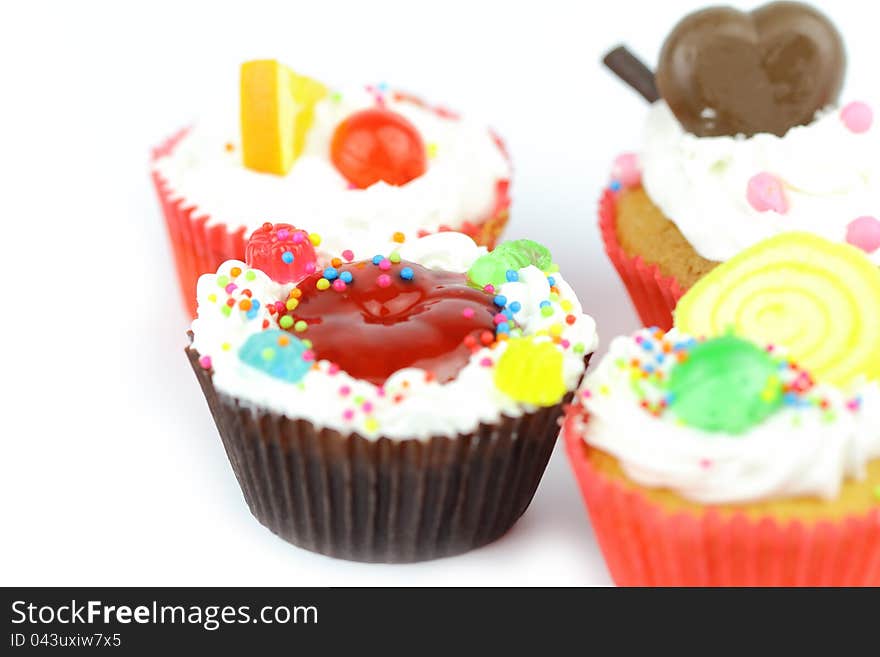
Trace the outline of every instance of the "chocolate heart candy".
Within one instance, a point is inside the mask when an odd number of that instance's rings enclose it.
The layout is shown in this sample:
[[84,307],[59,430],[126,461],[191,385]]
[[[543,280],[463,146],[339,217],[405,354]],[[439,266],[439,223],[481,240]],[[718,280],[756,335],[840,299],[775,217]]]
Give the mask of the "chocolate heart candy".
[[747,13],[724,7],[708,8],[685,17],[675,28],[664,43],[656,76],[659,91],[686,130],[698,136],[710,136],[767,133],[783,136],[791,127],[811,123],[817,111],[835,102],[841,89],[845,70],[845,55],[840,35],[828,19],[811,7],[796,2],[774,2]]

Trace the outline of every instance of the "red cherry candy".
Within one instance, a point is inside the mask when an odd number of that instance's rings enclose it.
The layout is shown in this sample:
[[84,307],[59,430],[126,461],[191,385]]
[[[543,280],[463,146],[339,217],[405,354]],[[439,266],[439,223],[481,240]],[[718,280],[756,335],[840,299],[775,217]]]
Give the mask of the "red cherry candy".
[[402,185],[422,175],[427,169],[426,148],[418,130],[402,115],[381,107],[376,107],[354,113],[340,123],[334,134],[331,146],[331,159],[343,176],[357,188],[364,189],[380,181],[393,185]]
[[296,228],[289,224],[280,223],[276,224],[266,223],[253,232],[247,244],[245,254],[246,263],[251,267],[263,271],[273,280],[279,283],[297,283],[316,271],[316,254],[307,232]]

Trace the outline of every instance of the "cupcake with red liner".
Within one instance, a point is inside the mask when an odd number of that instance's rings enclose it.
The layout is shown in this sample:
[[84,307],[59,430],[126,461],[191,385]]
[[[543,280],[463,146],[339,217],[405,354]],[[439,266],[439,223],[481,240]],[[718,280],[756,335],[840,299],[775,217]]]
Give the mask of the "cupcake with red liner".
[[859,250],[804,233],[790,233],[762,242],[716,268],[683,297],[676,311],[676,329],[647,329],[613,340],[607,356],[587,379],[563,426],[567,449],[609,570],[619,585],[880,585],[880,346],[874,328],[880,320],[880,271]]
[[286,224],[267,224],[256,231],[247,248],[247,261],[228,261],[198,281],[198,318],[193,322],[188,353],[249,508],[259,521],[284,539],[307,549],[352,560],[398,562],[425,560],[464,552],[497,539],[513,525],[530,503],[556,441],[564,403],[570,402],[597,342],[595,326],[540,244],[525,239],[501,244],[491,253],[462,233],[446,232],[408,241],[395,250],[377,254],[344,251],[325,266],[318,265],[312,235]]
[[191,313],[196,314],[193,294],[199,274],[214,272],[223,261],[243,258],[246,240],[266,219],[319,228],[325,240],[318,253],[322,263],[345,248],[359,248],[367,252],[388,251],[389,246],[439,231],[454,230],[467,233],[482,246],[493,247],[508,218],[511,167],[502,142],[491,131],[443,108],[431,106],[412,96],[378,86],[335,91],[272,60],[258,60],[242,64],[238,126],[234,120],[203,121],[177,134],[153,152],[152,172],[174,253],[183,294]]
[[681,295],[720,263],[764,239],[789,231],[808,231],[835,242],[852,244],[864,250],[875,264],[880,265],[880,148],[871,108],[863,102],[837,103],[846,70],[842,38],[832,24],[811,6],[779,1],[746,13],[729,8],[709,8],[687,16],[672,31],[662,48],[656,76],[621,47],[608,55],[605,62],[651,101],[640,152],[621,155],[614,163],[611,180],[600,201],[600,230],[609,256],[622,278],[645,326],[672,327],[672,312]]

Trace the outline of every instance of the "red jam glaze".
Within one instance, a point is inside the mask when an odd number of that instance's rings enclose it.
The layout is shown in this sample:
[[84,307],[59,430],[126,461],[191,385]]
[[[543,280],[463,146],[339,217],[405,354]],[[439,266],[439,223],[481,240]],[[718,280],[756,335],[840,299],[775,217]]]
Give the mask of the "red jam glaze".
[[[368,260],[339,266],[337,272],[351,272],[354,280],[341,291],[332,288],[321,291],[315,285],[322,275],[320,271],[302,281],[298,286],[302,293],[297,308],[282,313],[307,323],[307,330],[296,334],[299,338],[310,340],[317,358],[329,360],[354,377],[382,385],[391,374],[405,367],[423,368],[441,383],[454,379],[470,358],[471,348],[463,341],[473,335],[478,344],[482,334],[488,330],[494,336],[494,317],[498,310],[491,295],[469,286],[465,274],[432,270],[410,262],[402,261],[385,270]],[[399,274],[404,267],[410,267],[414,273],[412,280],[404,280]],[[381,287],[377,280],[384,275],[391,281],[387,287]]]

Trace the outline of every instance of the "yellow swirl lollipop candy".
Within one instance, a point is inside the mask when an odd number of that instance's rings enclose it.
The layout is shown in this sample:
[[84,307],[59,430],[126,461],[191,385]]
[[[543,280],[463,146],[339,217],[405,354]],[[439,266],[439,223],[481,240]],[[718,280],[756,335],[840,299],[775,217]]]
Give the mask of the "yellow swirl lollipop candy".
[[862,378],[880,379],[880,272],[861,251],[849,245],[833,243],[810,233],[787,233],[763,241],[719,266],[701,280],[681,299],[675,312],[675,323],[680,330],[695,336],[718,336],[733,330],[737,335],[783,346],[792,360],[811,372],[816,380],[844,387]]

